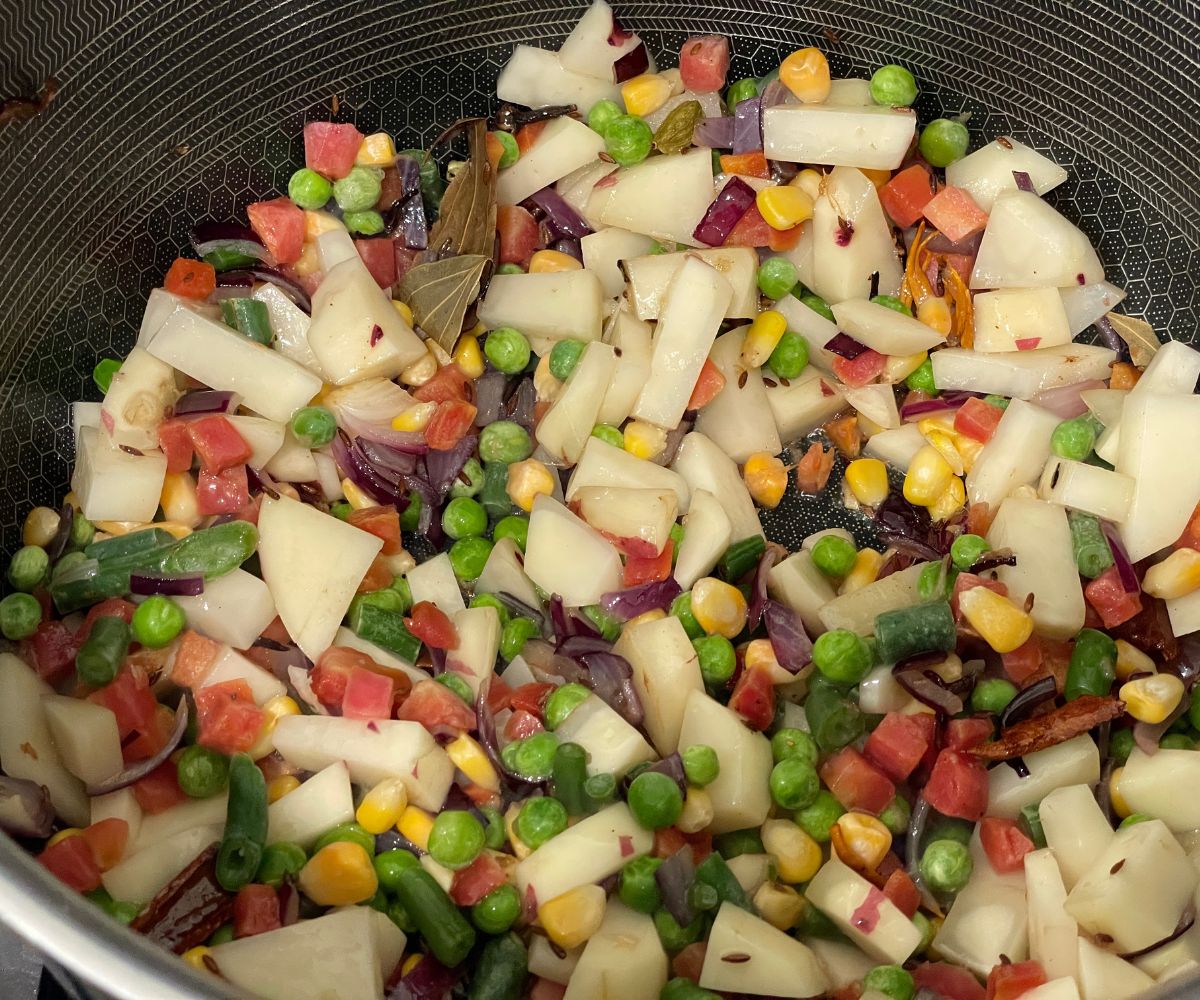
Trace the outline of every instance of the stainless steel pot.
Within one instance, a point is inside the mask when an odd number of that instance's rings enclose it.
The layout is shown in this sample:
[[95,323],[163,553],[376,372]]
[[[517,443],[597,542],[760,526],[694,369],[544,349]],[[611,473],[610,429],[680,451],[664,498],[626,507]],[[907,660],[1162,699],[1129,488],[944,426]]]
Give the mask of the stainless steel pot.
[[[72,451],[67,404],[97,396],[89,374],[98,358],[128,351],[146,298],[200,216],[233,217],[246,202],[279,192],[302,159],[301,128],[306,119],[355,120],[366,132],[386,127],[405,145],[419,145],[459,115],[486,111],[498,71],[514,42],[556,46],[586,5],[580,0],[375,0],[10,0],[0,5],[0,96],[32,91],[53,74],[61,88],[47,112],[31,122],[0,127],[0,517],[4,550],[18,544],[20,519],[31,504],[54,503],[65,488]],[[1176,339],[1194,339],[1200,314],[1200,15],[1192,0],[916,0],[732,0],[702,4],[615,0],[622,18],[668,58],[688,32],[709,31],[733,35],[736,55],[732,78],[765,73],[791,48],[816,43],[829,53],[837,75],[865,75],[884,61],[910,65],[924,88],[917,108],[925,118],[968,111],[975,140],[1008,133],[1050,153],[1072,176],[1051,198],[1094,239],[1112,280],[1130,291],[1125,307]],[[140,1000],[229,996],[60,887],[14,843],[0,836],[0,918],[72,972],[116,997]],[[813,528],[839,522],[864,531],[847,512],[793,496],[764,520],[771,535],[792,546]],[[1190,982],[1179,982],[1173,996],[1200,995]]]

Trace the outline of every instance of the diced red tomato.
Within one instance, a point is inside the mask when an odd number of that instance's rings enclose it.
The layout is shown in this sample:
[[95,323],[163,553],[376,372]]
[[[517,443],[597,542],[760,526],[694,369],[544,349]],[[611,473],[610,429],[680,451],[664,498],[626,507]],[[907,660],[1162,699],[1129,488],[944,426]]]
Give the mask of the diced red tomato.
[[796,248],[804,234],[804,225],[800,224],[784,230],[771,229],[768,235],[768,248],[775,252],[786,253]]
[[984,989],[969,971],[961,967],[942,962],[928,963],[919,964],[912,972],[915,984],[918,989],[925,989],[946,1000],[986,1000],[986,994]]
[[263,725],[264,713],[255,705],[249,685],[244,680],[238,679],[207,686],[196,690],[194,694],[199,730],[197,743],[226,754],[249,750],[257,739]]
[[1129,593],[1125,591],[1117,566],[1112,566],[1090,582],[1084,589],[1085,596],[1088,602],[1100,617],[1106,629],[1111,629],[1135,617],[1143,609],[1139,593]]
[[333,646],[322,653],[310,674],[310,683],[314,693],[320,702],[327,707],[340,706],[344,698],[350,674],[356,668],[365,668],[367,661],[374,662],[367,654],[344,647]]
[[980,835],[983,848],[993,869],[998,873],[1003,874],[1022,871],[1024,866],[1024,856],[1035,849],[1034,843],[1024,834],[1013,820],[985,816],[980,823]]
[[959,605],[961,594],[965,591],[981,586],[1003,596],[1007,596],[1007,586],[1000,581],[965,572],[961,572],[956,576],[951,596],[951,607],[956,620],[961,620]]
[[78,892],[89,892],[101,886],[101,871],[93,857],[90,847],[82,835],[70,836],[43,850],[37,860],[61,881]]
[[1014,683],[1021,685],[1038,671],[1042,665],[1043,658],[1040,644],[1037,636],[1031,636],[1028,640],[1014,651],[1002,655],[1001,659],[1005,672]]
[[540,236],[538,224],[530,212],[521,206],[498,206],[497,211],[497,220],[496,224],[500,242],[499,259],[500,263],[513,263],[527,268],[530,260],[540,240]]
[[760,150],[737,154],[724,154],[720,156],[721,172],[765,179],[770,179],[770,170],[764,153]]
[[978,398],[970,398],[956,413],[954,421],[955,431],[984,443],[990,441],[1005,411]]
[[755,203],[749,207],[730,232],[723,245],[729,247],[767,247],[770,243],[772,229],[766,222]]
[[79,647],[76,639],[61,621],[47,619],[40,622],[30,641],[32,656],[37,673],[44,680],[53,686],[66,677],[74,670],[74,659]]
[[520,155],[525,155],[534,145],[540,137],[548,122],[542,121],[528,124],[519,129],[514,136],[517,143]]
[[390,677],[356,666],[350,671],[342,701],[342,713],[343,717],[365,720],[390,719],[393,705],[394,686]]
[[235,899],[233,913],[234,933],[236,938],[248,937],[278,929],[282,926],[278,895],[272,887],[264,884],[249,884],[240,889]]
[[888,876],[882,890],[884,895],[902,912],[911,919],[919,908],[921,900],[920,893],[912,879],[903,868],[896,868]]
[[304,211],[287,197],[279,197],[272,200],[250,203],[246,210],[252,228],[278,263],[289,264],[298,261],[303,251],[306,223]]
[[907,780],[924,756],[929,746],[925,727],[913,716],[890,711],[872,732],[864,747],[864,755],[886,775],[896,782]]
[[406,626],[412,634],[431,647],[444,650],[458,649],[459,639],[456,628],[450,618],[434,604],[428,601],[420,601],[413,606],[410,616],[405,619]]
[[445,451],[452,450],[473,427],[478,410],[473,404],[459,401],[449,401],[439,404],[425,429],[426,442],[431,449]]
[[197,510],[200,515],[231,514],[238,513],[250,503],[247,467],[243,465],[227,469],[217,474],[201,471],[197,478]]
[[[115,714],[122,745],[124,757],[127,763],[147,758],[153,755],[161,744],[149,746],[157,737],[156,715],[158,703],[143,672],[124,667],[113,682],[89,695],[87,700],[110,709]],[[145,741],[132,737],[146,737]]]
[[775,692],[773,683],[766,669],[743,669],[736,682],[728,704],[729,709],[734,712],[745,721],[748,727],[757,731],[764,731],[773,721],[775,710]]
[[537,977],[534,981],[529,995],[531,1000],[563,1000],[566,990],[566,986],[542,977]]
[[171,672],[171,680],[176,684],[183,687],[193,687],[202,682],[212,667],[220,650],[218,643],[190,629],[183,632],[180,638]]
[[188,800],[188,796],[183,792],[178,782],[176,766],[173,761],[169,759],[132,785],[134,796],[142,810],[146,813],[156,815]]
[[819,493],[826,486],[837,454],[833,448],[825,449],[821,442],[812,442],[796,467],[797,488],[803,493]]
[[848,810],[860,810],[877,815],[890,804],[895,797],[895,786],[883,772],[853,747],[846,747],[831,755],[820,767],[819,772],[823,781],[837,800]]
[[393,580],[394,576],[385,558],[381,555],[377,555],[372,562],[359,584],[356,592],[361,594],[375,592],[387,588]]
[[403,550],[398,512],[394,506],[386,505],[362,508],[351,512],[347,518],[348,523],[381,539],[384,543],[380,553],[385,556],[395,555]]
[[253,453],[250,446],[226,417],[220,414],[210,414],[188,422],[187,427],[190,439],[205,472],[216,473],[247,462]]
[[538,716],[523,710],[518,710],[513,712],[507,721],[504,728],[504,737],[509,741],[524,739],[533,734],[544,730],[544,725]]
[[724,88],[730,61],[730,49],[728,37],[721,35],[690,36],[684,43],[680,52],[679,68],[684,87],[696,93],[709,93],[718,91]]
[[1040,962],[1032,960],[1015,963],[1006,962],[994,967],[988,975],[986,1000],[1015,1000],[1031,990],[1046,983],[1048,979]]
[[484,851],[470,865],[455,872],[449,895],[458,906],[473,906],[494,890],[506,882],[505,873],[492,853]]
[[859,388],[867,385],[874,381],[883,371],[886,363],[886,357],[869,348],[852,360],[838,356],[833,359],[832,366],[835,375],[850,387]]
[[397,268],[395,252],[392,240],[382,237],[367,239],[356,239],[354,243],[359,256],[378,285],[382,288],[389,288],[396,282]]
[[723,374],[710,358],[706,358],[698,377],[687,406],[687,410],[697,410],[704,407],[719,395],[724,387],[726,380]]
[[164,289],[181,297],[197,300],[207,299],[216,288],[216,275],[215,268],[206,262],[179,257],[173,262],[164,279]]
[[939,191],[924,207],[923,214],[930,223],[953,242],[961,241],[985,228],[989,216],[978,205],[968,192],[961,188],[948,186]]
[[118,863],[123,857],[129,839],[129,823],[125,820],[114,816],[89,825],[83,830],[81,836],[87,843],[100,870],[107,871]]
[[974,716],[966,718],[952,719],[946,723],[944,744],[947,749],[965,751],[987,742],[994,735],[994,725],[991,717]]
[[364,137],[353,125],[328,122],[308,122],[304,128],[305,162],[307,167],[332,179],[339,179],[347,175],[353,167]]
[[927,775],[934,765],[939,748],[938,741],[938,721],[936,716],[927,712],[914,713],[911,717],[918,725],[927,744],[927,749],[921,760],[916,772],[919,775]]
[[187,421],[181,419],[173,418],[162,422],[158,428],[158,436],[159,446],[167,458],[167,471],[173,473],[187,472],[191,467],[194,451]]
[[988,783],[986,767],[974,757],[960,751],[946,749],[940,752],[924,791],[925,798],[934,809],[946,816],[978,821],[985,814],[988,798]]
[[926,167],[920,164],[915,164],[898,173],[877,190],[882,206],[892,220],[900,227],[905,229],[915,225],[922,216],[926,205],[935,197],[930,173]]
[[972,503],[968,505],[967,518],[967,531],[982,536],[986,536],[989,530],[995,515],[995,512],[988,503]]
[[440,368],[436,375],[423,385],[413,390],[412,395],[416,400],[439,403],[456,400],[469,401],[471,397],[471,381],[455,363]]
[[546,700],[553,691],[557,689],[553,684],[534,682],[522,685],[511,691],[509,698],[509,704],[513,711],[525,711],[539,718],[542,717]]
[[623,583],[625,587],[633,587],[641,584],[665,580],[671,574],[674,545],[673,540],[668,539],[662,551],[651,557],[629,556],[625,562]]
[[420,723],[433,733],[452,731],[456,733],[471,730],[475,725],[475,714],[461,698],[444,685],[434,680],[424,680],[418,682],[397,713],[397,718]]

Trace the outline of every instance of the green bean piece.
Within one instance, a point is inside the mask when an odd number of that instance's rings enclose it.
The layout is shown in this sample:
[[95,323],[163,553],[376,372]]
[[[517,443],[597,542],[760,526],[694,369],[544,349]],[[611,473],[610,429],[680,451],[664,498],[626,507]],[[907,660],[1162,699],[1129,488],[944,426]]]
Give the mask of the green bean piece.
[[513,512],[513,503],[507,491],[508,466],[502,462],[495,461],[484,463],[484,480],[483,487],[478,498],[492,520],[502,519]]
[[659,994],[659,1000],[721,1000],[720,995],[704,989],[698,986],[690,980],[683,977],[676,977],[665,984]]
[[368,603],[356,605],[355,613],[351,617],[350,626],[357,636],[389,651],[410,663],[415,662],[422,644],[405,626],[403,614]]
[[584,787],[587,779],[587,754],[583,747],[575,743],[562,743],[556,748],[553,769],[553,782],[554,796],[563,804],[569,816],[579,816],[588,813],[589,801]]
[[656,872],[662,863],[661,859],[650,856],[642,856],[626,864],[620,873],[618,883],[618,896],[625,905],[638,912],[652,915],[662,904],[661,894],[656,881]]
[[762,536],[756,535],[732,544],[720,558],[719,567],[722,578],[731,583],[735,583],[754,569],[765,551],[766,543]]
[[492,938],[485,944],[479,956],[467,994],[468,1000],[520,1000],[528,971],[528,951],[520,939],[515,933],[508,933],[500,937]]
[[1094,579],[1114,564],[1114,558],[1107,540],[1096,517],[1087,513],[1071,510],[1068,515],[1074,557],[1080,575],[1088,579]]
[[409,867],[400,873],[396,881],[396,895],[417,926],[418,930],[435,957],[445,966],[454,967],[465,959],[475,944],[476,936],[474,929],[459,909],[428,872],[420,867]]
[[703,915],[697,915],[695,919],[686,926],[681,926],[667,910],[661,909],[653,914],[654,923],[664,949],[670,953],[674,953],[699,940],[703,936],[705,924]]
[[93,380],[98,389],[103,393],[107,394],[114,376],[120,370],[121,361],[110,358],[105,358],[98,361],[93,370]]
[[256,551],[258,540],[257,528],[248,522],[236,520],[194,532],[173,545],[163,560],[160,568],[165,574],[182,576],[200,574],[209,579],[219,578],[237,568]]
[[127,653],[131,639],[130,626],[121,618],[105,616],[96,619],[89,636],[80,649],[75,660],[77,675],[82,682],[93,687],[103,687],[114,680]]
[[865,721],[857,705],[838,687],[822,679],[813,678],[809,695],[804,704],[804,709],[812,737],[823,752],[830,753],[853,742],[865,732]]
[[718,835],[714,841],[714,845],[723,858],[727,860],[746,854],[759,854],[764,852],[764,847],[761,839],[760,832],[757,828],[749,828]]
[[585,792],[588,797],[591,810],[596,811],[612,802],[616,793],[616,780],[613,774],[607,773],[601,773],[589,777],[585,783]]
[[1020,824],[1038,849],[1048,846],[1040,817],[1039,804],[1035,803],[1022,807],[1019,818]]
[[416,855],[406,850],[397,848],[380,853],[374,857],[373,864],[379,884],[386,891],[395,893],[401,873],[410,868],[419,867],[420,863]]
[[1076,638],[1069,663],[1063,694],[1068,702],[1087,694],[1103,696],[1108,694],[1115,679],[1115,668],[1117,652],[1115,642],[1105,633],[1085,627]]
[[236,330],[248,339],[267,346],[271,344],[273,337],[268,311],[264,302],[248,297],[223,299],[221,303],[222,321],[228,326]]
[[280,841],[265,847],[255,878],[256,882],[279,888],[285,878],[297,876],[308,860],[308,856],[302,847],[294,842]]
[[267,794],[264,776],[247,753],[237,753],[231,757],[229,775],[229,792],[224,833],[217,856],[216,871],[218,881],[227,891],[236,892],[252,881],[262,861],[267,833]]
[[754,911],[746,893],[721,854],[714,851],[697,866],[695,876],[697,881],[711,886],[715,891],[720,902],[728,902],[750,912]]
[[879,662],[892,663],[917,654],[934,651],[953,651],[957,641],[956,625],[949,603],[945,601],[936,601],[882,613],[876,617],[874,629]]

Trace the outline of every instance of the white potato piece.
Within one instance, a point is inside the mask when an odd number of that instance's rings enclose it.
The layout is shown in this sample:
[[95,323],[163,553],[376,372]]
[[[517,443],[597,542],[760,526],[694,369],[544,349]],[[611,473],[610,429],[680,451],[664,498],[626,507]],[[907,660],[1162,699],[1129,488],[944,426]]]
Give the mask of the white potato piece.
[[582,820],[536,849],[516,866],[515,878],[523,896],[532,889],[536,901],[544,902],[580,886],[598,882],[616,873],[629,861],[649,853],[653,847],[653,835],[638,824],[624,803],[616,803]]
[[[891,227],[884,214],[874,185],[861,171],[851,166],[839,166],[824,177],[824,193],[815,200],[813,222],[813,290],[829,303],[871,297],[873,275],[878,272],[878,294],[898,295],[902,278],[902,268],[896,250]],[[843,222],[853,227],[853,235],[847,241]]]
[[605,227],[599,218],[599,208],[604,198],[605,189],[596,190],[599,182],[619,169],[617,164],[599,160],[580,168],[562,179],[555,185],[557,193],[597,232]]
[[[534,502],[530,519],[524,569],[531,581],[548,594],[557,594],[568,607],[579,607],[597,603],[603,594],[620,589],[623,569],[618,550],[597,531],[556,500],[541,494]],[[572,554],[569,560],[562,558],[564,552]]]
[[714,804],[714,815],[710,828],[714,834],[760,825],[766,819],[771,807],[768,780],[773,763],[769,741],[761,734],[748,729],[734,713],[701,691],[693,690],[688,694],[678,745],[680,753],[694,745],[709,745],[716,751],[720,766],[719,775],[707,788]]
[[324,378],[324,373],[308,342],[308,332],[311,321],[310,316],[297,306],[283,291],[273,284],[263,282],[255,286],[250,298],[260,301],[267,307],[269,321],[274,338],[272,348],[286,357]]
[[189,627],[218,642],[226,643],[236,649],[248,649],[277,615],[276,607],[269,587],[263,580],[239,568],[218,578],[205,581],[204,591],[198,595],[173,598],[184,611]]
[[283,841],[295,842],[308,849],[326,832],[339,824],[353,820],[355,811],[348,767],[345,762],[338,760],[328,765],[301,784],[299,788],[268,806],[267,844]]
[[87,826],[90,814],[89,801],[82,782],[65,768],[48,726],[42,698],[55,694],[53,690],[21,660],[9,653],[0,653],[0,768],[10,777],[33,781],[46,787],[56,814],[73,826]]
[[382,546],[381,540],[332,516],[287,497],[263,500],[258,523],[259,537],[258,552],[262,574],[284,626],[305,655],[315,661],[328,648],[361,581]]
[[1066,313],[1059,291],[1055,288],[1007,289],[980,293],[974,297],[974,336],[973,349],[978,352],[990,353],[1032,350],[1064,345],[1071,342],[1072,336]]
[[478,308],[478,320],[491,330],[508,325],[519,330],[528,338],[535,352],[540,355],[548,354],[554,343],[564,338],[588,342],[601,339],[604,299],[604,290],[597,276],[589,270],[573,270],[553,273],[518,274],[496,274]]
[[656,1000],[669,975],[667,957],[651,918],[626,907],[612,898],[606,906],[604,919],[598,931],[586,942],[562,1000]]
[[[921,931],[885,896],[863,877],[834,857],[824,864],[807,886],[804,896],[833,921],[848,939],[880,964],[903,964],[921,942]],[[868,908],[876,918],[873,922],[860,920],[857,914]]]
[[473,695],[478,695],[481,686],[492,677],[499,647],[501,626],[497,610],[489,605],[459,611],[452,617],[459,639],[457,648],[446,653],[447,670],[464,679],[471,689]]
[[600,409],[615,372],[616,360],[614,348],[596,340],[587,345],[556,398],[537,426],[537,440],[553,464],[572,465],[576,463],[597,422]]
[[634,727],[605,702],[595,695],[590,695],[558,725],[555,731],[561,741],[579,743],[588,753],[588,775],[608,773],[621,777],[635,765],[657,758],[654,750]]
[[142,810],[130,786],[103,795],[90,797],[90,823],[94,824],[109,818],[120,818],[128,824],[128,834],[127,843],[134,843],[138,836],[143,816]]
[[725,312],[726,319],[753,319],[758,310],[757,272],[759,264],[756,250],[746,247],[715,247],[667,254],[645,255],[628,260],[625,267],[629,284],[629,299],[639,319],[654,320],[659,318],[664,308],[670,287],[683,263],[690,257],[697,257],[717,270],[728,282],[733,292]]
[[611,226],[582,238],[580,242],[584,267],[597,275],[607,297],[614,298],[621,296],[625,288],[625,276],[621,266],[623,262],[631,262],[647,253],[654,242],[650,237]]
[[[1151,394],[1191,396],[1200,375],[1200,353],[1188,345],[1178,341],[1168,341],[1158,349],[1133,388],[1125,392],[1127,398]],[[1106,461],[1114,465],[1119,461],[1121,429],[1119,420],[1106,423],[1106,430],[1096,445],[1096,453]],[[1114,411],[1119,417],[1124,418],[1124,403],[1119,410],[1114,406]]]
[[144,815],[137,838],[129,839],[126,856],[131,856],[179,834],[199,827],[223,826],[226,820],[228,797],[226,791],[209,798],[193,800],[189,799],[170,807],[161,813]]
[[690,509],[683,519],[684,537],[678,549],[678,555],[673,574],[682,589],[689,590],[696,581],[710,573],[728,547],[732,532],[731,522],[720,502],[711,492],[698,488],[691,498]]
[[1077,969],[1078,956],[1076,943],[1078,927],[1075,921],[1063,908],[1067,895],[1054,850],[1046,848],[1026,854],[1024,861],[1030,958],[1040,962],[1048,977],[1074,976]]
[[[846,78],[831,80],[829,93],[822,104],[827,107],[861,108],[875,106],[870,93],[870,81],[864,79]],[[796,103],[796,99],[789,93],[787,99],[789,103]]]
[[1053,850],[1066,888],[1071,889],[1111,843],[1113,831],[1088,785],[1078,784],[1058,788],[1046,795],[1039,805],[1039,813],[1048,847]]
[[1051,456],[1039,481],[1038,491],[1041,498],[1071,509],[1093,514],[1098,517],[1120,523],[1126,518],[1133,497],[1135,482],[1131,477],[1092,465]]
[[586,443],[580,459],[572,473],[564,496],[568,502],[573,502],[581,489],[589,487],[621,487],[635,489],[641,488],[671,490],[676,494],[680,512],[687,512],[690,493],[688,483],[680,473],[639,458],[596,437],[592,437]]
[[1124,404],[1131,390],[1099,388],[1080,391],[1080,397],[1090,412],[1105,428],[1109,428],[1119,423],[1123,412]]
[[767,376],[765,398],[775,422],[781,441],[788,442],[798,440],[823,424],[845,406],[845,399],[838,385],[832,378],[825,376],[814,367],[810,366],[786,384],[772,373]]
[[856,947],[843,941],[823,938],[810,937],[805,943],[814,954],[824,970],[830,982],[831,989],[838,990],[848,985],[861,983],[866,974],[875,967],[875,963]]
[[773,308],[785,317],[788,330],[801,336],[808,344],[810,367],[801,372],[801,377],[810,373],[810,368],[815,367],[826,373],[832,372],[834,359],[838,356],[826,349],[825,345],[839,333],[838,326],[793,296],[789,295],[775,303]]
[[826,103],[811,105],[782,104],[768,109],[763,114],[764,147],[767,158],[798,163],[890,170],[899,166],[912,143],[916,129],[916,114],[909,109],[878,106],[843,107]]
[[448,556],[444,552],[439,554],[414,567],[405,575],[411,590],[414,603],[424,601],[433,603],[446,614],[452,615],[466,607],[462,593]]
[[1023,1000],[1080,1000],[1079,989],[1075,980],[1072,976],[1064,976],[1049,981],[1022,994]]
[[154,288],[149,294],[142,317],[136,342],[136,347],[145,348],[162,327],[168,318],[177,311],[184,310],[219,321],[221,317],[219,306],[182,297],[167,291],[163,288]]
[[669,240],[689,246],[699,245],[693,234],[713,199],[712,159],[709,150],[701,149],[687,154],[675,154],[651,157],[631,167],[623,168],[614,174],[615,181],[605,188],[600,220],[605,226],[616,226],[660,240]]
[[768,403],[761,368],[748,369],[742,362],[741,355],[749,326],[726,333],[717,338],[708,357],[726,379],[721,391],[699,412],[694,429],[705,434],[735,462],[743,463],[755,452],[764,452],[775,456],[783,447],[772,411]]
[[100,428],[84,427],[79,430],[76,452],[76,462],[71,481],[72,489],[78,497],[84,516],[93,521],[107,520],[145,522],[152,520],[158,508],[167,465],[165,455],[157,450],[134,454],[127,453],[115,444],[106,431]]
[[1076,337],[1098,320],[1116,308],[1126,297],[1125,291],[1106,281],[1082,286],[1076,285],[1058,289],[1072,337]]
[[1133,964],[1141,971],[1151,976],[1159,983],[1187,974],[1194,974],[1200,965],[1200,930],[1194,924],[1177,938],[1132,960]]
[[321,265],[321,270],[327,275],[340,264],[359,259],[354,242],[345,226],[333,217],[324,213],[328,227],[318,235],[315,242]]
[[[528,948],[528,968],[530,973],[564,986],[568,985],[582,953],[584,946],[568,949],[562,949],[557,945],[551,943],[548,937],[540,934],[535,934],[530,937]],[[610,912],[606,906],[605,917]]]
[[41,706],[50,734],[64,767],[74,776],[89,785],[98,784],[120,772],[124,766],[120,738],[115,715],[109,708],[80,699],[57,695],[47,695],[42,697]]
[[650,375],[632,410],[632,416],[668,429],[676,428],[682,418],[702,367],[712,348],[732,295],[731,285],[715,268],[696,257],[689,257],[679,268],[671,285],[657,325],[652,345]]
[[604,139],[581,121],[562,115],[548,122],[535,142],[514,164],[499,172],[496,189],[497,203],[501,205],[517,205],[532,195],[578,169],[594,161],[605,148]]
[[807,287],[811,287],[813,274],[813,226],[811,220],[801,224],[801,231],[794,247],[782,254],[793,263],[797,270],[798,280]]
[[1182,597],[1169,600],[1166,603],[1169,618],[1173,633],[1178,637],[1192,634],[1200,629],[1200,591],[1195,591]]
[[983,211],[990,212],[997,197],[1001,194],[1018,190],[1013,171],[1026,173],[1038,195],[1044,195],[1065,181],[1068,176],[1067,171],[1042,154],[1013,138],[999,137],[985,146],[950,164],[946,169],[947,184],[967,191]]
[[147,903],[204,850],[221,839],[224,823],[214,825],[194,827],[157,842],[125,858],[118,864],[102,874],[103,886],[116,900],[137,903]]
[[858,342],[881,354],[895,356],[913,355],[945,343],[945,337],[913,317],[866,299],[853,299],[831,306],[840,329]]
[[524,570],[520,552],[513,538],[503,538],[496,542],[475,585],[476,593],[507,594],[534,608],[539,607],[541,600]]
[[95,429],[100,427],[100,416],[101,404],[96,402],[74,401],[71,406],[72,437],[77,451],[79,450],[80,434],[84,428],[91,428]]
[[996,577],[1007,586],[1009,596],[1019,608],[1030,594],[1034,599],[1031,613],[1036,633],[1050,638],[1064,640],[1074,637],[1083,626],[1086,610],[1083,592],[1074,560],[1070,529],[1064,507],[1041,500],[1009,497],[1001,503],[988,533],[988,540],[994,549],[1009,548],[1017,557],[1017,565],[999,567]]
[[315,453],[298,441],[289,427],[285,433],[283,441],[279,449],[266,466],[267,473],[274,479],[281,482],[308,482],[316,480],[319,476]]
[[1200,779],[1200,755],[1192,751],[1173,749],[1162,749],[1151,757],[1135,746],[1122,772],[1118,789],[1133,811],[1140,812],[1163,821],[1172,832],[1180,833],[1200,828],[1200,805],[1195,796],[1180,793],[1181,789],[1197,787],[1194,783]]
[[691,491],[707,490],[720,502],[731,523],[731,543],[763,533],[756,509],[736,465],[710,438],[695,430],[684,437],[671,468],[682,476]]
[[844,385],[838,387],[847,402],[867,421],[885,430],[895,430],[901,426],[901,422],[893,385],[886,383],[876,383],[856,388]]
[[1016,820],[1024,806],[1038,803],[1057,788],[1071,785],[1096,783],[1100,775],[1100,763],[1097,745],[1085,734],[1054,746],[1028,754],[1023,758],[1030,774],[1022,779],[1009,767],[996,767],[989,770],[989,798],[987,815]]
[[752,897],[759,888],[770,878],[774,863],[770,855],[764,853],[739,855],[728,860],[727,865],[747,896]]
[[261,417],[236,414],[229,414],[225,417],[234,427],[242,438],[253,449],[247,464],[256,469],[263,469],[282,447],[287,429],[284,424]]
[[1104,280],[1104,269],[1087,236],[1033,192],[1008,191],[998,195],[993,203],[970,280],[970,289],[1061,287],[1096,283]]
[[134,347],[114,374],[101,406],[101,420],[115,442],[142,450],[157,448],[158,443],[158,427],[169,413],[179,395],[173,367],[139,347]]
[[667,542],[677,514],[678,501],[674,491],[620,487],[585,487],[577,492],[575,499],[579,504],[581,516],[594,528],[619,538],[639,540],[652,547],[655,554],[660,553]]
[[497,99],[535,108],[563,104],[575,104],[584,116],[600,100],[610,100],[621,103],[620,89],[612,82],[570,71],[563,66],[555,52],[521,44],[516,46],[512,55],[496,82]]
[[969,503],[985,503],[994,509],[1020,486],[1033,485],[1051,457],[1050,439],[1061,420],[1057,415],[1020,399],[1013,399],[1005,410],[991,439],[979,454],[966,478],[966,492]]
[[696,652],[679,619],[673,616],[627,625],[613,648],[614,652],[628,660],[632,668],[634,686],[645,710],[644,727],[658,753],[665,757],[677,751],[688,699],[692,691],[703,692],[704,688]]
[[[763,920],[729,902],[721,905],[711,929],[699,982],[704,989],[763,995],[800,998],[820,995],[829,988],[829,980],[816,956],[806,945]],[[737,956],[737,962],[728,960],[730,956]]]
[[637,47],[642,42],[636,34],[628,32],[620,42],[613,41],[616,24],[612,9],[606,0],[593,0],[565,40],[558,53],[560,64],[569,71],[612,83],[615,77],[614,63]]
[[398,777],[405,783],[410,802],[422,808],[436,811],[441,807],[453,777],[454,765],[429,732],[418,723],[395,720],[367,721],[327,716],[286,716],[278,721],[275,732],[275,748],[293,766],[312,771],[321,770],[340,760],[346,762],[353,783],[370,787],[387,778]]
[[650,324],[635,317],[623,300],[611,317],[605,332],[605,341],[612,345],[616,359],[614,371],[596,421],[619,427],[629,416],[649,376],[652,347],[652,329]]
[[321,378],[285,356],[247,338],[221,324],[184,308],[171,314],[147,347],[149,353],[209,387],[238,393],[246,407],[272,420],[287,422],[296,410],[306,405],[322,388]]
[[1101,949],[1084,936],[1080,936],[1077,943],[1078,949],[1077,978],[1083,1000],[1131,1000],[1153,987],[1154,983],[1151,977],[1114,953]]
[[855,591],[837,597],[820,608],[817,615],[826,630],[847,629],[863,635],[873,634],[875,618],[882,613],[910,606],[919,602],[918,579],[923,568],[922,564],[916,564]]
[[[917,452],[928,443],[916,423],[906,423],[897,428],[881,431],[871,436],[864,446],[863,452],[866,457],[876,458],[905,473]],[[981,452],[973,468],[977,468],[982,456]]]
[[931,357],[935,381],[940,390],[960,389],[1027,399],[1049,389],[1091,380],[1109,378],[1110,366],[1116,358],[1115,351],[1089,344],[1073,343],[1068,345],[1031,351],[1021,351],[987,354],[961,348],[945,348],[934,353]]

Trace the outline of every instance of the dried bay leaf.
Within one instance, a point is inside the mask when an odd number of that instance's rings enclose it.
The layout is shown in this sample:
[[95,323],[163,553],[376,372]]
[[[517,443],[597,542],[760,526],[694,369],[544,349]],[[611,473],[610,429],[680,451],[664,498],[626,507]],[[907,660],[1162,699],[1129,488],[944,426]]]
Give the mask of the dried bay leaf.
[[452,352],[462,329],[464,318],[468,310],[478,297],[480,280],[492,257],[473,253],[452,256],[418,265],[406,274],[399,288],[400,297],[412,308],[415,322],[447,352]]
[[1150,324],[1144,320],[1110,311],[1106,318],[1116,332],[1129,348],[1132,363],[1142,369],[1148,364],[1161,345],[1161,341]]
[[485,119],[474,119],[451,126],[447,133],[469,128],[470,157],[465,166],[451,182],[442,198],[438,219],[430,232],[429,247],[441,254],[492,255],[496,233],[496,173],[486,155],[487,126]]

